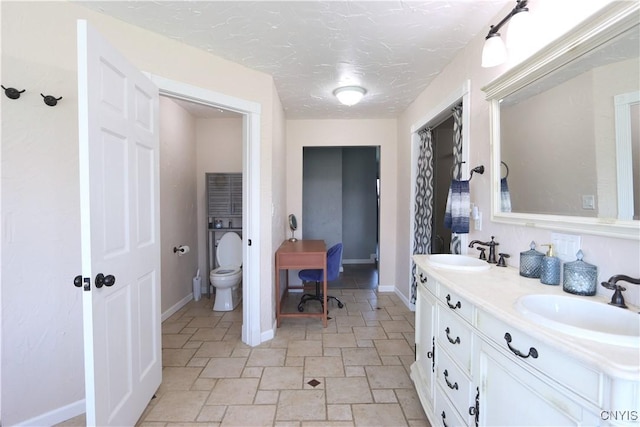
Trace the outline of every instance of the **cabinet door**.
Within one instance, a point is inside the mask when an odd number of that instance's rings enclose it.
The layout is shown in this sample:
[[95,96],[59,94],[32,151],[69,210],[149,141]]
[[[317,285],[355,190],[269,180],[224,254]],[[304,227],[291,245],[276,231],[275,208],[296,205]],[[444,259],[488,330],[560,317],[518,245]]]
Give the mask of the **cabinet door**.
[[561,393],[557,389],[538,379],[538,375],[513,360],[514,355],[507,355],[484,342],[480,345],[479,358],[479,375],[475,378],[475,382],[481,385],[479,396],[479,425],[496,426],[516,425],[521,426],[561,426],[579,425],[583,416],[581,407]]
[[230,214],[235,215],[242,215],[242,174],[230,174]]
[[434,334],[435,314],[435,298],[422,285],[418,285],[418,297],[416,303],[416,363],[420,381],[415,384],[419,391],[423,405],[427,405],[432,409],[433,401],[435,371],[435,338]]
[[231,208],[230,192],[231,186],[230,179],[228,174],[206,174],[207,182],[208,210],[208,216],[225,216],[230,214]]

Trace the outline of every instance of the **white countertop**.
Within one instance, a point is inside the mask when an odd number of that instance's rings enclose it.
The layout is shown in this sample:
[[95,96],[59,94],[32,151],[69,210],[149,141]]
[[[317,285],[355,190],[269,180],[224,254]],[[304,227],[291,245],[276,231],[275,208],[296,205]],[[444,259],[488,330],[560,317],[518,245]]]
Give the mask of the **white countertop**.
[[[517,299],[525,295],[536,294],[545,294],[560,295],[578,298],[587,298],[607,304],[608,300],[598,296],[578,296],[563,292],[562,285],[552,286],[543,284],[537,279],[521,277],[517,269],[510,267],[498,267],[493,264],[489,270],[473,272],[457,271],[434,267],[427,262],[428,255],[414,255],[413,258],[417,265],[426,271],[441,283],[460,295],[478,308],[484,310],[497,318],[566,354],[588,365],[594,366],[611,377],[626,380],[640,381],[640,349],[601,343],[596,341],[572,336],[541,326],[526,318],[516,310],[514,305]],[[638,308],[629,306],[629,309],[638,313]]]

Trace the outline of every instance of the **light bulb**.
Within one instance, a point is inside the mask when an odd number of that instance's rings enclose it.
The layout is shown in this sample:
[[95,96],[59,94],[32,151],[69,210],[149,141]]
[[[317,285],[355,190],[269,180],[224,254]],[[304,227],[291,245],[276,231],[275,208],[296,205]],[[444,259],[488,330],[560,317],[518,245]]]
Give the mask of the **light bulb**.
[[347,86],[336,89],[333,93],[341,103],[345,105],[350,106],[357,104],[363,97],[366,93],[366,90],[364,88],[357,86]]
[[506,43],[507,47],[510,51],[515,50],[519,51],[525,49],[528,45],[528,41],[530,34],[531,19],[527,9],[523,9],[513,15],[509,21],[508,30],[506,38]]
[[482,55],[482,67],[487,68],[499,65],[506,61],[507,54],[505,45],[501,38],[499,33],[494,33],[489,35],[484,44]]

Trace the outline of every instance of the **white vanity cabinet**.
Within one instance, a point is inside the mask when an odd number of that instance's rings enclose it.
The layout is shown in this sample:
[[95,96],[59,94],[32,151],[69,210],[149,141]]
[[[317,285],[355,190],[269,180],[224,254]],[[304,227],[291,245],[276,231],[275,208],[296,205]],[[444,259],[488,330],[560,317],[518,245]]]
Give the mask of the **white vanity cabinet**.
[[438,424],[450,426],[468,425],[472,417],[468,414],[472,394],[475,396],[471,381],[473,338],[471,329],[468,323],[472,316],[473,306],[439,285],[439,283],[422,268],[416,268],[416,277],[418,284],[418,292],[416,310],[416,361],[411,368],[411,375],[426,413],[433,425]]
[[[506,426],[638,425],[640,418],[640,378],[633,372],[626,379],[612,376],[590,356],[580,357],[571,342],[555,337],[554,341],[542,340],[530,332],[537,327],[509,317],[513,300],[504,311],[499,309],[502,297],[495,299],[487,289],[492,279],[505,283],[504,278],[512,273],[504,269],[486,275],[478,282],[473,274],[447,274],[418,264],[416,271],[418,281],[418,294],[416,312],[416,361],[411,368],[411,376],[431,425]],[[455,281],[462,279],[472,281],[457,287]],[[514,286],[521,286],[518,277],[514,276]],[[586,344],[586,354],[593,350]]]
[[433,412],[435,365],[435,343],[434,328],[436,304],[434,296],[426,290],[427,280],[427,274],[421,269],[417,268],[416,273],[416,279],[418,283],[418,293],[416,303],[416,319],[420,319],[420,322],[416,322],[415,331],[416,335],[415,362],[411,368],[411,376],[416,384],[420,384],[418,391],[423,406],[428,406]]

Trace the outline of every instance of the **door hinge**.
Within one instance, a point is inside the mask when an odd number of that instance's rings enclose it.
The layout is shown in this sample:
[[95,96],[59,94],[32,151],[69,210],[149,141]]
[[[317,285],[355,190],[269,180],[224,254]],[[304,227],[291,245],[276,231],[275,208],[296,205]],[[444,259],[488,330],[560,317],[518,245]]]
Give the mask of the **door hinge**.
[[248,246],[251,246],[252,244],[252,243],[251,239],[248,239]]

